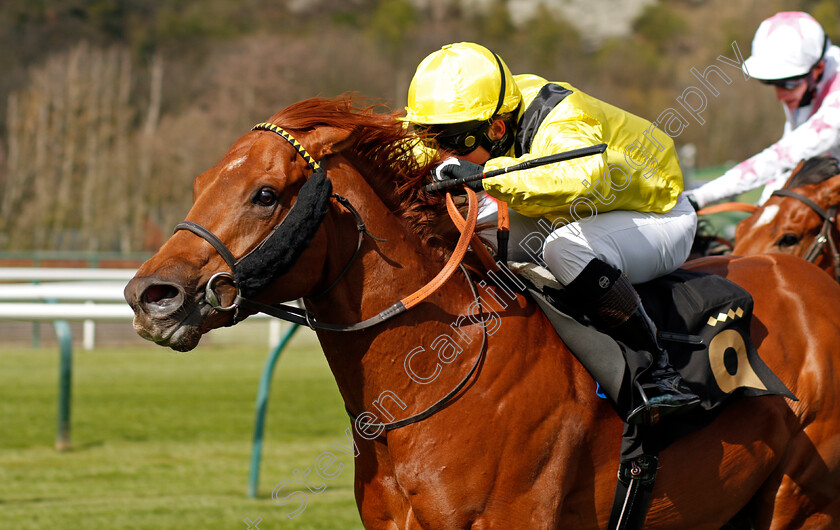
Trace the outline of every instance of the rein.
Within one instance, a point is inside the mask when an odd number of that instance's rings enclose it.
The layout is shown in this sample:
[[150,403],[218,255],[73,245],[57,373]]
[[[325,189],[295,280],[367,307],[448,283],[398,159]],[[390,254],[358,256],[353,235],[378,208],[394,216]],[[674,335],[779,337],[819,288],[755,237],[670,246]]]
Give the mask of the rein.
[[738,211],[744,212],[752,214],[759,208],[756,205],[737,202],[728,202],[720,204],[705,207],[697,211],[697,215],[703,215],[714,214],[723,212]]
[[[176,225],[175,231],[187,230],[203,238],[214,247],[233,272],[219,272],[210,277],[205,288],[205,296],[208,303],[217,311],[235,311],[231,326],[239,320],[239,309],[264,313],[277,318],[318,329],[332,331],[355,331],[368,328],[404,312],[424,300],[449,280],[456,268],[460,268],[466,278],[479,311],[479,315],[483,315],[483,306],[472,280],[462,262],[471,242],[484,262],[488,262],[489,254],[475,234],[478,210],[478,201],[475,191],[465,187],[469,202],[467,219],[462,218],[452,200],[451,194],[447,194],[447,208],[460,233],[456,247],[446,264],[432,280],[415,292],[372,317],[356,324],[340,325],[318,322],[311,312],[293,306],[280,304],[270,305],[257,302],[243,296],[238,286],[243,280],[240,275],[242,264],[248,259],[260,259],[263,249],[270,247],[272,240],[289,235],[283,229],[284,223],[291,217],[304,196],[304,189],[314,181],[319,191],[331,187],[318,182],[329,184],[325,171],[290,134],[278,126],[268,123],[260,123],[252,129],[274,132],[291,144],[304,159],[313,171],[313,175],[304,185],[298,199],[278,225],[253,249],[237,260],[224,243],[209,230],[195,222],[185,221]],[[486,326],[481,326],[483,331],[481,347],[471,368],[458,384],[439,400],[423,411],[404,419],[388,423],[357,422],[357,417],[347,408],[347,412],[360,429],[375,429],[380,433],[422,421],[442,409],[465,387],[476,372],[486,355],[488,334]],[[346,273],[358,255],[365,235],[377,241],[385,241],[371,235],[367,230],[361,216],[348,199],[336,194],[327,192],[327,197],[335,200],[354,215],[359,234],[356,247],[349,261],[338,276],[325,290],[309,299],[320,297],[332,289]],[[214,289],[215,283],[223,278],[229,279],[237,293],[233,302],[227,306],[222,305]],[[305,201],[316,205],[324,199],[322,191],[322,197],[315,196]],[[314,234],[314,228],[306,236],[303,245],[307,247]],[[303,249],[298,247],[293,253],[296,261]],[[315,230],[322,223],[325,216],[324,211],[315,226]],[[275,278],[286,271],[276,273]]]
[[[479,352],[471,368],[456,386],[440,399],[425,410],[401,420],[388,423],[371,423],[358,421],[358,415],[353,414],[345,404],[345,410],[358,429],[374,429],[379,433],[403,427],[426,419],[442,409],[465,387],[477,370],[486,355],[488,333],[487,326],[481,326],[483,333]],[[459,265],[467,279],[468,283],[478,308],[480,317],[484,314],[481,299],[465,267]],[[483,316],[480,321],[483,322]]]
[[836,226],[836,216],[838,205],[832,205],[827,211],[810,199],[798,193],[785,189],[781,189],[773,191],[772,196],[790,197],[796,199],[810,207],[823,220],[823,224],[819,233],[804,255],[804,259],[812,263],[821,255],[827,246],[831,258],[834,271],[835,280],[840,282],[840,253],[833,235],[832,229]]

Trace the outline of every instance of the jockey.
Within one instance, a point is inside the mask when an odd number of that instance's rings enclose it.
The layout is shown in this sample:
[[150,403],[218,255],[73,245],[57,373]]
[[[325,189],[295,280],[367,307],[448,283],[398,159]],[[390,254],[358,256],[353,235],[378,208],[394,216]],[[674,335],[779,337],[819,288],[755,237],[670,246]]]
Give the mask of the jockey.
[[497,209],[494,199],[510,205],[510,259],[543,262],[595,323],[634,349],[649,352],[654,360],[637,383],[643,403],[626,414],[627,423],[649,424],[667,416],[685,413],[700,403],[668,361],[668,355],[658,341],[655,325],[648,317],[632,284],[645,282],[675,270],[687,259],[696,227],[696,213],[683,194],[682,176],[672,140],[645,120],[596,99],[565,83],[551,83],[533,74],[513,76],[499,56],[484,47],[470,42],[443,46],[420,62],[409,88],[405,120],[424,133],[445,160],[435,169],[435,180],[453,179],[513,165],[530,159],[603,143],[609,145],[603,154],[555,164],[546,165],[472,183],[472,188],[483,193],[479,222],[495,221]]
[[720,177],[686,193],[698,209],[712,202],[765,185],[759,204],[765,202],[775,190],[782,188],[799,161],[824,154],[840,157],[840,56],[840,48],[831,44],[820,24],[809,15],[801,12],[782,12],[762,21],[752,42],[752,54],[744,63],[744,70],[750,76],[775,88],[777,99],[782,103],[786,118],[783,135],[779,141],[729,170]]

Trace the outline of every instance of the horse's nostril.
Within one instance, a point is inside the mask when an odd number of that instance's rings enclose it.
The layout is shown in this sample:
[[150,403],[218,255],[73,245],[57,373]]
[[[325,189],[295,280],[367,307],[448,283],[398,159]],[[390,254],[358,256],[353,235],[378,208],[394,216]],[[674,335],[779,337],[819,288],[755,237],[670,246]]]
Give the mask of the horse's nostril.
[[143,294],[143,298],[146,303],[159,304],[163,301],[177,297],[178,291],[174,286],[158,284],[148,287]]

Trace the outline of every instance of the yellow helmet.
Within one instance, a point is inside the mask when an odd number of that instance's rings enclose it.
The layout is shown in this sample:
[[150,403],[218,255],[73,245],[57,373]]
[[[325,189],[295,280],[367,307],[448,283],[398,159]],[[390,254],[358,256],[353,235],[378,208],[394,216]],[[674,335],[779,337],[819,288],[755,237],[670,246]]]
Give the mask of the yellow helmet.
[[457,123],[488,120],[495,115],[514,111],[522,101],[521,93],[505,63],[494,53],[482,46],[472,43],[464,42],[446,45],[426,57],[419,65],[409,87],[405,121],[425,125]]

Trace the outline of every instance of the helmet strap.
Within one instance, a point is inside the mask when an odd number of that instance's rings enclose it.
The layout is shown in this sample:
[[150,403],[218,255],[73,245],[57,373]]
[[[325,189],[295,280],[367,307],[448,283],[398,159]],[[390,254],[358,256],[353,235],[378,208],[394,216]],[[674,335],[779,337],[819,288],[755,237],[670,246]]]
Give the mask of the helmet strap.
[[807,87],[799,103],[798,108],[802,108],[807,106],[811,104],[816,94],[816,82],[812,79],[811,72],[809,72],[806,79]]
[[515,140],[515,117],[518,112],[512,113],[510,119],[501,118],[505,125],[505,131],[502,137],[494,140],[490,136],[490,130],[493,120],[489,120],[487,128],[483,132],[481,140],[481,144],[490,154],[492,159],[504,155],[509,151]]
[[499,69],[501,81],[500,84],[500,91],[498,100],[496,108],[492,114],[491,113],[491,118],[497,114],[501,108],[504,102],[504,98],[506,89],[506,82],[504,68],[500,58],[494,51],[493,53],[495,58]]
[[504,155],[509,150],[513,143],[514,137],[511,124],[505,121],[505,132],[502,138],[497,140],[492,139],[489,135],[490,128],[494,119],[503,106],[506,89],[506,80],[505,71],[500,57],[493,51],[500,74],[500,91],[496,107],[482,133],[480,141],[482,147],[487,150],[492,158]]
[[816,61],[809,70],[806,78],[807,88],[799,103],[798,108],[802,108],[811,104],[816,94],[817,84],[820,80],[822,76],[822,72],[816,79],[812,79],[812,72],[824,58],[826,52],[830,42],[829,38],[826,34],[824,38],[823,48],[819,58]]

